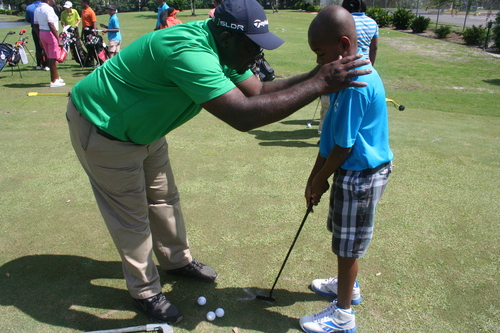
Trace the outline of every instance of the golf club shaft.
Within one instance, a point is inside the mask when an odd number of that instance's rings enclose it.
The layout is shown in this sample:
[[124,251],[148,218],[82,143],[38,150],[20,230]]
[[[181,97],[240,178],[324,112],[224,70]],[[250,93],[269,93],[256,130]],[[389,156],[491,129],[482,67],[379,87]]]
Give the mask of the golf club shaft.
[[86,333],[121,333],[138,332],[142,332],[146,331],[146,325],[141,326],[132,327],[117,329],[104,330],[85,332]]
[[278,274],[270,291],[269,298],[272,298],[272,294],[281,274],[284,268],[293,248],[304,225],[307,218],[310,212],[312,211],[313,205],[311,202],[308,207],[305,215],[302,221],[289,250],[282,265]]

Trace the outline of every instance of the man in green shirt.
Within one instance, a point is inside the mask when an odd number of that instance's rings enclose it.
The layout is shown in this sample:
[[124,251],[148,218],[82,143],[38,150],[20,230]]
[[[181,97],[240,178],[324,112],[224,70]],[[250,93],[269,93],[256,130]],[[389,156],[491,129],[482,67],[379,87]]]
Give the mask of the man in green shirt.
[[218,6],[213,19],[191,22],[156,31],[142,36],[75,85],[68,105],[67,116],[73,147],[90,180],[99,208],[122,259],[124,276],[135,306],[154,320],[174,324],[182,319],[180,311],[162,295],[159,275],[152,257],[154,252],[161,268],[172,274],[181,275],[207,282],[215,281],[217,274],[212,268],[193,259],[190,252],[178,193],[171,168],[165,135],[197,115],[202,107],[237,130],[246,131],[283,119],[322,95],[338,91],[349,86],[365,86],[350,79],[370,72],[353,69],[369,62],[353,56],[320,66],[307,73],[284,80],[260,82],[248,68],[264,49],[275,49],[284,42],[269,31],[267,18],[260,4],[255,0],[227,0]]
[[81,20],[81,18],[79,14],[76,10],[72,8],[73,6],[71,1],[66,1],[64,5],[63,6],[64,10],[61,14],[61,19],[60,21],[63,28],[68,25],[74,27],[76,36],[78,35],[78,26]]

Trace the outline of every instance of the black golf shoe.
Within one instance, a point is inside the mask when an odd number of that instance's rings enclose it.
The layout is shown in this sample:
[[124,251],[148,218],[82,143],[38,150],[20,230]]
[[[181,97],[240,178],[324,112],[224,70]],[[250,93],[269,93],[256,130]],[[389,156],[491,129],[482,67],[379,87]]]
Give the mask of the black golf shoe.
[[133,298],[133,306],[140,310],[144,313],[152,320],[156,322],[164,322],[168,324],[175,324],[181,321],[183,317],[175,305],[174,305],[161,293],[146,299],[137,299]]
[[193,259],[189,264],[183,267],[176,269],[170,270],[166,270],[166,273],[171,275],[182,276],[194,279],[203,282],[211,283],[215,281],[218,275],[210,266],[201,263],[197,260]]

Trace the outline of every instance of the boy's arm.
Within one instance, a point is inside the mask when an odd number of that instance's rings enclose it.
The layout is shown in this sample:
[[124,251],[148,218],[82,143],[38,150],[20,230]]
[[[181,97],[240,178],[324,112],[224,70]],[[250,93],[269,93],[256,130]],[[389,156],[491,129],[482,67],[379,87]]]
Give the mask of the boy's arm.
[[[322,158],[318,155],[318,158],[315,166],[308,181],[308,185],[311,188],[309,198],[313,200],[313,204],[317,205],[320,201],[321,196],[328,190],[329,186],[328,180],[341,165],[345,162],[351,151],[352,147],[348,148],[340,147],[342,146],[335,145],[331,151],[327,159]],[[321,167],[313,174],[318,165],[318,161],[321,162],[320,157],[324,160]]]

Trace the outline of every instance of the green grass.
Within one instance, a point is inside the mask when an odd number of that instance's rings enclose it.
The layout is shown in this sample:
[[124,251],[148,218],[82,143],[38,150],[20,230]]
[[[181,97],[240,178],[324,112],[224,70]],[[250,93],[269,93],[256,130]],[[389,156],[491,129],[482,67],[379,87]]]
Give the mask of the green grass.
[[[497,332],[500,325],[499,279],[500,165],[499,59],[469,47],[382,29],[376,67],[385,82],[388,97],[408,107],[403,113],[389,105],[391,145],[395,154],[394,171],[378,209],[374,239],[366,256],[361,260],[359,277],[364,301],[355,307],[359,332]],[[172,279],[162,273],[163,289],[184,314],[184,320],[175,327],[175,332],[230,332],[234,326],[242,332],[299,332],[298,317],[320,311],[329,302],[307,289],[312,278],[334,276],[336,264],[330,249],[330,234],[324,229],[327,212],[326,197],[309,218],[275,290],[276,304],[247,299],[250,293],[268,293],[305,211],[304,185],[317,152],[317,128],[306,128],[318,105],[315,101],[287,119],[246,133],[237,132],[205,111],[167,136],[194,256],[216,268],[220,275],[217,286]],[[58,67],[68,87],[48,89],[49,74],[21,64],[22,76],[6,67],[0,74],[0,189],[0,313],[2,332],[77,332],[143,325],[149,320],[133,310],[122,276],[119,258],[96,207],[88,182],[71,148],[64,115],[67,98],[60,96],[26,97],[27,92],[66,92],[90,71],[69,60]],[[282,10],[277,14],[268,13],[271,30],[287,41],[283,46],[265,55],[279,76],[287,77],[311,69],[316,61],[307,44],[307,28],[314,15]],[[154,13],[119,13],[125,45],[154,27]],[[206,311],[224,307],[227,315],[210,323],[205,320]],[[188,10],[177,15],[183,21],[207,17],[199,10],[193,19]],[[199,295],[207,296],[208,304],[201,308],[195,303]],[[107,22],[107,16],[99,16],[98,23]],[[9,29],[0,29],[2,39]]]

